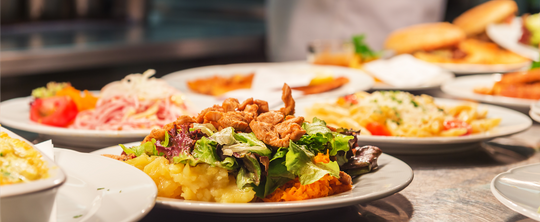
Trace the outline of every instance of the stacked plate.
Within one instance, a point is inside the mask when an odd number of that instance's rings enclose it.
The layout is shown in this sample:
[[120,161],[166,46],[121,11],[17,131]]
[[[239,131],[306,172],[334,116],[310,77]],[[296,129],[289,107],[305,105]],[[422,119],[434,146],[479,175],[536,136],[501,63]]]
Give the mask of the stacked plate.
[[533,119],[538,122],[540,122],[540,101],[536,102],[531,105],[531,109],[529,113],[529,114],[531,117]]

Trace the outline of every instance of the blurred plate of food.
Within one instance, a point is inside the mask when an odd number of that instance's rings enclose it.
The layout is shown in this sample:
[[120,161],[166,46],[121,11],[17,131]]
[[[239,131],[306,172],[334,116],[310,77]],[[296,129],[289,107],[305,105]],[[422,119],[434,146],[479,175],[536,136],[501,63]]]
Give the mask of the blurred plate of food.
[[490,40],[486,33],[486,27],[491,24],[496,23],[496,24],[510,21],[514,18],[517,11],[517,4],[513,1],[488,1],[465,12],[454,20],[452,24],[444,22],[438,23],[428,23],[416,25],[399,29],[390,34],[386,40],[385,44],[385,48],[393,51],[397,54],[412,54],[417,58],[428,62],[436,64],[456,74],[488,73],[499,72],[510,72],[528,68],[530,65],[530,59],[503,48]]
[[[57,207],[57,221],[135,221],[139,220],[153,208],[157,194],[157,189],[152,179],[136,168],[106,157],[64,149],[55,148],[54,153],[57,164],[65,170],[67,177],[66,184],[59,189],[58,197],[56,201]],[[119,175],[122,175],[122,179],[119,179]]]
[[537,62],[540,58],[540,52],[538,47],[540,40],[540,13],[531,15],[524,15],[521,17],[514,18],[510,24],[505,23],[501,24],[490,24],[487,28],[487,33],[490,39],[497,43],[499,45],[507,49]]
[[532,124],[530,118],[516,111],[496,106],[473,103],[464,101],[434,98],[426,95],[416,96],[405,92],[395,91],[377,91],[370,94],[361,92],[329,100],[297,100],[297,113],[308,118],[316,117],[325,121],[331,126],[349,128],[360,131],[361,135],[357,137],[360,144],[371,144],[386,148],[385,152],[389,153],[410,154],[423,154],[456,152],[477,147],[479,142],[497,137],[505,136],[521,132],[529,128]]
[[537,122],[540,123],[540,116],[539,112],[536,112],[532,110],[529,113],[530,117]]
[[114,144],[139,140],[149,133],[152,128],[162,126],[184,113],[195,113],[196,108],[186,100],[185,96],[162,80],[149,77],[155,73],[152,69],[142,74],[130,74],[120,81],[111,82],[98,93],[77,90],[68,83],[50,83],[45,87],[35,89],[30,97],[10,99],[1,103],[0,122],[6,126],[16,129],[40,134],[46,139],[54,139],[55,143],[69,146],[86,147],[101,147]]
[[539,211],[540,203],[540,194],[539,196],[540,189],[538,186],[538,181],[540,181],[540,176],[538,173],[540,170],[540,164],[533,164],[529,165],[516,167],[498,175],[491,181],[490,189],[495,198],[507,207],[519,213],[538,221],[540,221],[540,215]]
[[409,91],[414,90],[424,90],[438,87],[443,83],[454,79],[454,74],[443,69],[437,66],[420,60],[408,54],[403,54],[387,59],[382,59],[376,60],[366,63],[361,68],[374,77],[376,81],[372,89],[377,90],[405,90]]
[[[251,214],[284,213],[299,212],[328,209],[368,202],[388,196],[405,188],[413,180],[413,173],[411,169],[407,164],[396,158],[383,153],[379,157],[377,161],[380,168],[370,173],[364,174],[357,178],[353,179],[353,190],[327,197],[299,201],[277,202],[254,202],[241,204],[237,203],[221,203],[198,201],[192,201],[170,198],[158,197],[156,201],[157,206],[181,210],[204,212],[236,214],[244,214],[247,212]],[[110,154],[117,155],[122,153],[122,148],[118,146],[114,146],[94,151],[93,154]],[[139,145],[141,142],[135,143],[125,144],[125,146],[132,146]]]
[[373,84],[373,78],[359,70],[335,66],[315,65],[304,62],[289,62],[287,63],[256,63],[221,65],[201,67],[174,72],[163,77],[169,84],[184,92],[189,99],[199,107],[208,107],[221,102],[226,98],[232,97],[244,100],[246,96],[255,97],[266,100],[272,108],[281,104],[281,88],[284,82],[290,85],[296,98],[315,96],[319,97],[323,96],[344,95],[359,89],[368,90]]
[[0,126],[0,170],[1,174],[0,179],[0,220],[5,221],[49,221],[49,218],[53,219],[56,215],[54,204],[58,198],[59,188],[66,184],[66,174],[62,167],[53,160],[49,153],[42,151],[18,135]]
[[519,72],[503,74],[481,75],[467,76],[459,77],[452,81],[442,85],[441,90],[450,95],[462,98],[506,106],[522,108],[528,108],[540,98],[540,74],[540,68]]

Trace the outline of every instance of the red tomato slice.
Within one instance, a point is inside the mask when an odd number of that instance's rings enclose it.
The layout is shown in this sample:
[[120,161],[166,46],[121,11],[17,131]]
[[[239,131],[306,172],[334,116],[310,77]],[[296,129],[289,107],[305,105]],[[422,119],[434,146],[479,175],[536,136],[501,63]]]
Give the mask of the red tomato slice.
[[31,104],[30,111],[30,119],[35,122],[48,125],[62,127],[66,127],[74,120],[78,113],[77,106],[71,98],[67,96],[57,96],[53,97],[39,99],[35,99]]
[[366,129],[373,135],[380,136],[391,136],[391,132],[383,125],[377,122],[371,122],[366,125]]
[[358,99],[354,94],[350,94],[348,95],[347,95],[343,97],[346,102],[353,104],[357,104],[358,103]]
[[463,121],[456,119],[452,119],[454,120],[448,120],[444,121],[443,125],[445,130],[457,128],[463,128],[467,129],[467,132],[464,134],[462,135],[468,135],[472,133],[472,129],[470,125],[467,123]]

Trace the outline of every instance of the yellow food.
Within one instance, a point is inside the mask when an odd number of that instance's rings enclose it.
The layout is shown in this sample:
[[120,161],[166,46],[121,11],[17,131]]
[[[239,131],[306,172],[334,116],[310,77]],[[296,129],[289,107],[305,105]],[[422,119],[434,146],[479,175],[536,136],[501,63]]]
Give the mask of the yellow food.
[[48,168],[46,162],[41,157],[41,153],[33,148],[32,146],[21,140],[9,137],[6,132],[0,132],[0,185],[4,185],[27,182],[42,179],[49,177]]
[[171,165],[165,157],[155,156],[150,157],[145,154],[140,156],[126,161],[125,162],[142,170],[152,178],[158,187],[158,196],[163,197],[176,198],[201,201],[227,203],[246,203],[251,201],[255,196],[255,192],[250,188],[238,189],[234,175],[229,175],[227,170],[219,167],[213,167],[204,163],[200,163],[194,167],[180,163]]
[[[487,118],[487,110],[477,110],[477,104],[473,103],[462,104],[457,106],[447,107],[438,106],[432,97],[426,95],[416,96],[405,92],[391,91],[378,91],[371,94],[363,92],[354,94],[354,104],[349,100],[342,98],[331,104],[327,103],[316,103],[312,106],[306,109],[307,119],[317,117],[324,120],[330,125],[341,127],[350,128],[364,132],[369,130],[365,129],[369,123],[378,123],[384,126],[390,131],[392,136],[405,137],[434,137],[441,136],[445,137],[487,132],[499,124],[501,120],[500,118]],[[466,123],[470,128],[463,127],[451,128],[445,128],[445,124],[449,121],[458,121]]]

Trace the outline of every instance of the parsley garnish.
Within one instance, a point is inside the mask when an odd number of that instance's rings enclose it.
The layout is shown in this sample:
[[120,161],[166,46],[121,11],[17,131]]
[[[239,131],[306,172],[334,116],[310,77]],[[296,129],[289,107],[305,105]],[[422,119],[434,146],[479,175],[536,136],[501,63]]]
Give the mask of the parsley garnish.
[[78,218],[84,216],[82,215],[77,215],[72,218]]
[[418,107],[418,103],[416,101],[412,100],[411,99],[411,103],[415,106],[413,107]]
[[102,190],[106,188],[104,188],[97,188],[97,190]]

